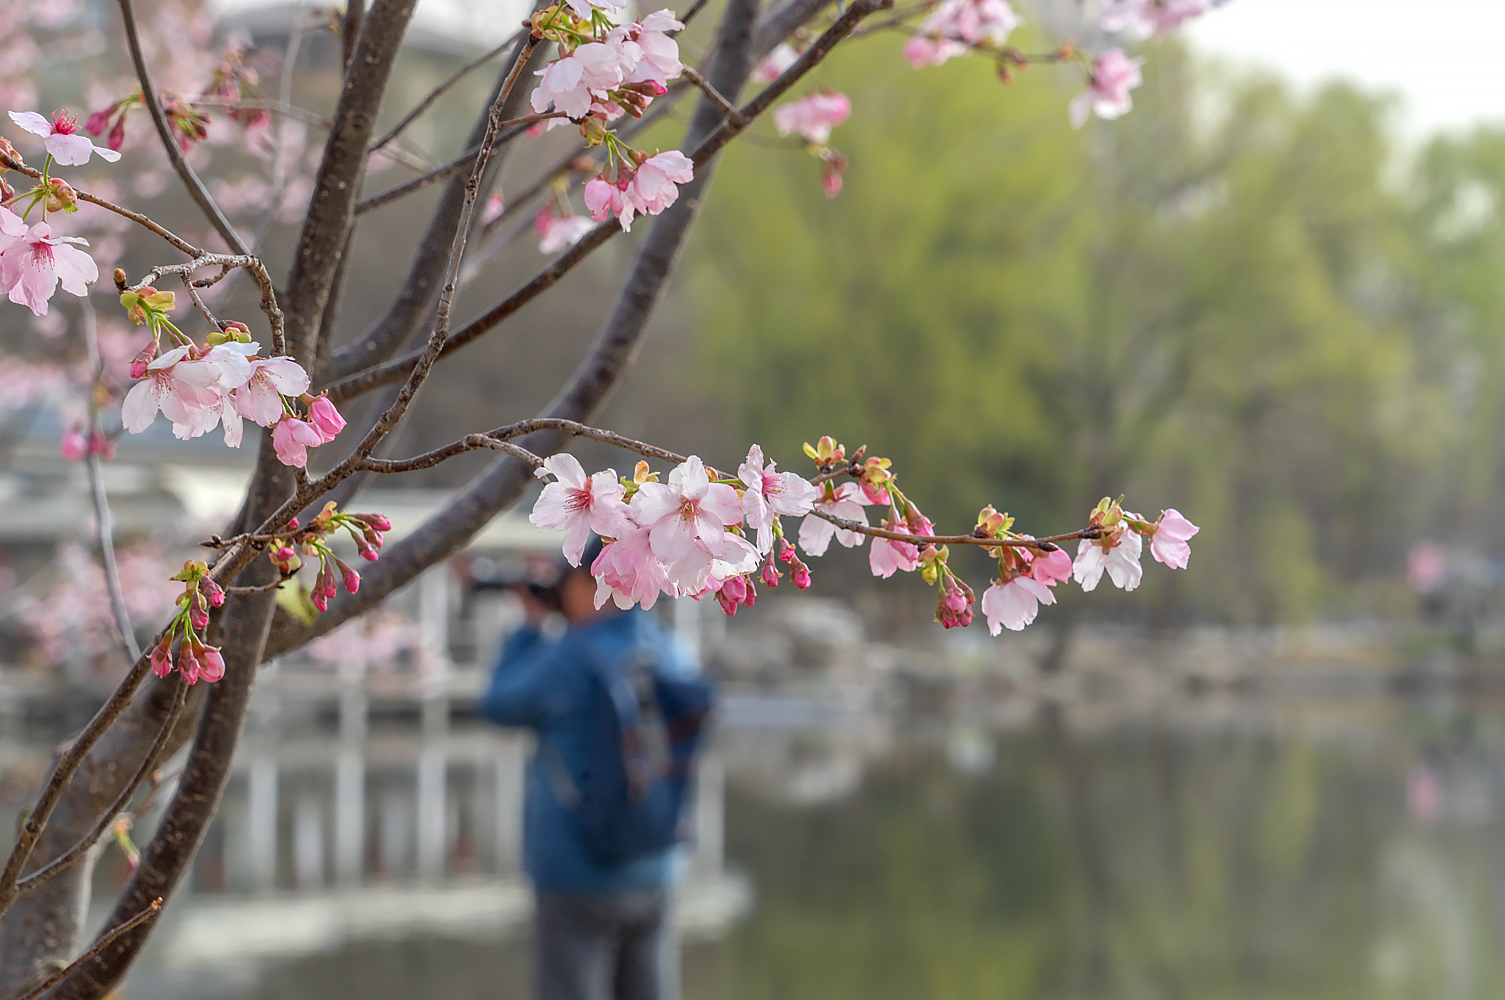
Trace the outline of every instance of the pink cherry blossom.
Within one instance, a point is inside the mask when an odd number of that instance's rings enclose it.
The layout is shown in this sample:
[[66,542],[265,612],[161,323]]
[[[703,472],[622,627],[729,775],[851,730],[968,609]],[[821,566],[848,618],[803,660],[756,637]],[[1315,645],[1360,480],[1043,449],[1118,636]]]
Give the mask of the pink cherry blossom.
[[785,42],[781,42],[764,58],[752,72],[751,79],[753,83],[766,84],[772,82],[797,61],[799,54],[794,48]]
[[773,541],[773,523],[777,515],[799,516],[809,513],[820,492],[817,488],[793,472],[777,473],[773,462],[765,464],[761,447],[753,444],[738,471],[739,478],[747,487],[742,498],[742,507],[748,526],[757,530],[757,549],[764,554],[771,549]]
[[1082,539],[1073,566],[1073,577],[1085,592],[1092,592],[1106,570],[1114,585],[1126,591],[1133,591],[1140,582],[1142,571],[1139,561],[1143,544],[1138,533],[1125,529],[1119,534],[1115,543],[1105,551],[1102,544],[1110,539],[1097,540]]
[[647,215],[657,215],[674,203],[678,194],[677,185],[687,183],[693,179],[693,162],[680,151],[672,150],[651,156],[637,169],[623,194],[624,208],[619,218],[623,231],[629,231],[634,212]]
[[1036,581],[1047,586],[1053,586],[1057,583],[1070,579],[1073,573],[1073,563],[1071,558],[1063,549],[1057,548],[1049,553],[1036,553],[1030,564],[1030,576]]
[[1200,528],[1191,522],[1172,507],[1163,511],[1155,532],[1151,537],[1151,552],[1154,559],[1172,568],[1183,569],[1187,566],[1190,554],[1189,540],[1199,532]]
[[545,486],[530,515],[530,521],[543,531],[564,530],[566,534],[563,551],[571,566],[578,566],[592,531],[604,537],[615,538],[632,528],[632,524],[624,498],[625,488],[618,480],[614,470],[599,472],[587,477],[578,460],[570,454],[557,454],[546,459],[536,474],[542,479],[551,473],[557,479]]
[[115,150],[93,145],[86,135],[80,134],[76,118],[68,112],[60,110],[56,112],[51,120],[36,112],[10,112],[9,116],[17,125],[29,132],[44,137],[44,145],[48,152],[58,164],[72,166],[85,165],[95,152],[109,162],[119,161],[121,154]]
[[29,228],[21,217],[17,215],[8,208],[0,207],[0,252],[23,238],[27,235]]
[[1207,0],[1110,0],[1098,15],[1098,26],[1109,32],[1124,32],[1135,38],[1144,39],[1152,36],[1169,34],[1179,28],[1183,23],[1207,12],[1214,5]]
[[590,568],[597,582],[595,604],[598,609],[610,598],[623,610],[640,603],[644,609],[651,609],[661,593],[677,597],[677,592],[663,565],[653,553],[647,528],[632,527],[623,532],[605,546]]
[[594,228],[592,221],[586,217],[574,215],[556,216],[546,210],[535,217],[535,226],[540,236],[539,251],[545,254],[556,253],[578,242],[583,236]]
[[1022,22],[1006,0],[944,0],[918,25],[915,34],[904,46],[904,57],[916,68],[940,64],[955,56],[963,54],[972,46],[987,44],[995,47],[1004,45],[1010,35]]
[[724,535],[726,549],[721,556],[713,559],[705,585],[709,589],[718,590],[726,580],[755,572],[761,559],[761,554],[753,544],[742,536],[729,532]]
[[291,358],[286,356],[267,359],[255,359],[250,362],[250,374],[235,391],[234,408],[241,415],[264,427],[272,427],[286,414],[283,397],[295,397],[307,392],[311,379],[303,368]]
[[324,444],[332,441],[346,427],[346,422],[333,403],[326,396],[320,395],[309,406],[309,420],[320,434]]
[[1005,627],[1013,631],[1019,631],[1034,621],[1040,604],[1050,605],[1055,603],[1055,594],[1047,587],[1029,576],[1018,576],[1005,583],[994,583],[983,595],[980,607],[987,619],[990,633],[995,636],[999,635],[1001,628]]
[[641,56],[641,51],[636,44],[619,36],[611,42],[589,42],[580,46],[569,55],[556,60],[537,73],[541,82],[530,97],[533,111],[542,115],[552,106],[572,119],[582,119],[590,110],[594,97],[622,84]]
[[621,189],[616,185],[598,176],[586,183],[583,195],[586,206],[593,220],[599,222],[622,213],[624,206]]
[[312,425],[302,420],[287,416],[276,424],[273,431],[273,445],[278,458],[285,465],[301,468],[307,466],[307,448],[320,446],[323,439]]
[[1143,83],[1140,68],[1141,60],[1128,58],[1119,48],[1104,51],[1094,62],[1088,88],[1072,100],[1069,109],[1070,120],[1074,128],[1082,128],[1091,112],[1106,120],[1116,119],[1129,111],[1133,104],[1128,92]]
[[847,96],[839,92],[824,92],[813,94],[781,105],[773,111],[774,124],[780,135],[800,134],[810,144],[821,146],[828,142],[833,127],[847,120],[851,112],[851,102]]
[[[180,347],[162,354],[148,366],[147,374],[127,394],[122,406],[122,426],[130,433],[141,433],[149,427],[159,410],[174,424],[175,432],[182,426],[180,437],[198,436],[189,432],[196,427],[200,435],[218,419],[217,409],[221,398],[216,389],[220,374],[217,368],[190,363],[190,348]],[[214,411],[214,418],[209,420],[208,411]]]
[[569,6],[577,17],[583,20],[591,20],[592,7],[607,11],[619,11],[625,7],[625,0],[602,0],[602,2],[593,2],[593,0],[567,0]]
[[670,33],[682,30],[685,26],[675,18],[672,11],[665,9],[650,14],[635,25],[627,28],[627,34],[639,47],[639,60],[629,72],[626,82],[630,84],[651,82],[666,87],[668,82],[681,76],[683,70],[677,43]]
[[[818,557],[824,555],[833,537],[842,545],[849,548],[860,546],[866,536],[860,533],[839,527],[813,514],[804,517],[799,532],[799,547],[809,555]],[[863,507],[871,505],[858,483],[849,482],[837,487],[830,499],[823,492],[814,505],[814,511],[821,511],[866,525],[868,521]]]
[[77,237],[53,237],[49,223],[39,223],[18,237],[9,236],[15,229],[8,221],[7,243],[0,253],[0,291],[7,291],[11,302],[28,306],[38,316],[47,315],[49,301],[60,282],[65,291],[77,296],[87,295],[87,283],[97,280],[98,270],[93,258],[69,244],[87,245],[87,241]]
[[[913,572],[919,565],[918,545],[911,543],[879,537],[874,537],[870,546],[869,559],[870,569],[874,576],[886,579],[890,577],[897,571]],[[891,524],[885,520],[884,526],[898,532],[911,533],[908,525],[901,521]]]
[[667,483],[644,482],[631,501],[632,517],[640,525],[650,529],[650,541],[654,554],[664,563],[669,576],[682,593],[697,593],[705,588],[715,559],[728,554],[729,537],[725,527],[741,523],[743,517],[740,499],[732,486],[711,482],[703,464],[697,456],[692,456],[671,471]]

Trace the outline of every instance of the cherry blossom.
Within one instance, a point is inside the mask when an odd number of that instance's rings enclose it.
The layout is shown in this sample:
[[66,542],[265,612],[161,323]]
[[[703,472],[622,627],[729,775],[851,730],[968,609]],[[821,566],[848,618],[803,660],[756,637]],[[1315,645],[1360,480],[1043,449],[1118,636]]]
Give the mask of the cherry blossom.
[[540,237],[539,249],[541,253],[548,254],[556,253],[578,242],[583,236],[594,228],[592,221],[586,217],[574,215],[555,216],[549,209],[539,213],[535,218],[535,227]]
[[1189,540],[1201,529],[1172,507],[1163,511],[1151,540],[1151,552],[1154,559],[1174,569],[1186,569],[1190,556]]
[[629,84],[652,82],[666,87],[668,82],[678,78],[683,72],[677,43],[670,33],[682,30],[685,25],[676,19],[672,10],[663,9],[645,16],[638,24],[616,29],[635,42],[639,51],[639,60],[626,79]]
[[65,110],[58,110],[51,120],[36,112],[9,112],[9,116],[16,124],[30,133],[44,137],[44,145],[48,152],[57,163],[70,166],[84,165],[96,153],[106,160],[112,162],[118,161],[122,155],[115,150],[94,145],[86,135],[80,134],[76,118]]
[[1140,581],[1143,572],[1139,562],[1142,549],[1140,534],[1126,527],[1101,540],[1081,539],[1073,566],[1073,576],[1084,592],[1095,590],[1105,570],[1115,586],[1127,591],[1135,590]]
[[609,599],[625,610],[639,603],[645,609],[651,609],[661,593],[673,596],[679,595],[663,565],[653,553],[648,528],[630,527],[605,545],[591,567],[591,572],[597,581],[595,604],[598,609]]
[[586,183],[583,194],[584,201],[592,219],[597,222],[602,222],[611,217],[620,215],[624,208],[622,187],[597,176]]
[[593,92],[602,94],[626,82],[626,77],[641,57],[641,49],[622,35],[609,42],[588,42],[537,72],[541,82],[530,97],[534,113],[544,114],[551,106],[572,119],[582,119],[590,110],[594,99]]
[[980,44],[1003,46],[1011,33],[1022,23],[1007,0],[944,0],[917,26],[916,33],[904,46],[904,57],[917,69],[929,65],[938,65]]
[[29,228],[24,234],[16,236],[14,223],[1,219],[6,242],[0,253],[0,291],[7,292],[11,301],[29,307],[37,317],[47,315],[49,301],[60,282],[65,291],[77,296],[88,295],[87,283],[97,280],[98,270],[93,258],[69,244],[87,245],[87,240],[77,237],[54,237],[48,223],[43,222]]
[[762,84],[771,83],[797,61],[799,54],[789,43],[781,42],[755,67],[750,78],[752,82]]
[[1068,114],[1074,128],[1082,128],[1091,112],[1106,120],[1116,119],[1129,111],[1133,104],[1128,92],[1143,83],[1140,71],[1141,60],[1128,58],[1119,48],[1104,51],[1093,63],[1088,88],[1071,101]]
[[251,360],[249,376],[234,391],[234,408],[242,416],[264,427],[270,427],[277,423],[286,412],[282,397],[295,397],[308,391],[310,378],[304,369],[290,357]]
[[678,195],[677,185],[687,183],[693,179],[693,162],[680,151],[672,150],[649,157],[638,168],[623,193],[623,206],[619,218],[623,231],[629,231],[634,213],[657,215],[674,203]]
[[938,596],[936,618],[946,629],[969,626],[974,615],[970,607],[975,598],[970,589],[953,575],[947,573],[943,578]]
[[814,94],[781,105],[773,111],[774,124],[780,135],[799,134],[812,145],[823,146],[828,142],[833,127],[846,121],[851,113],[851,102],[847,96],[839,92],[828,91]]
[[1142,39],[1173,32],[1185,22],[1205,13],[1215,5],[1207,0],[1110,0],[1098,15],[1098,25],[1106,31],[1126,33],[1132,37]]
[[0,207],[0,252],[6,248],[25,237],[29,230],[22,218],[7,208]]
[[777,473],[773,461],[765,464],[761,447],[753,444],[738,471],[739,478],[747,487],[742,498],[742,507],[748,526],[757,530],[757,548],[760,553],[767,553],[773,545],[773,524],[777,515],[799,516],[809,513],[819,493],[818,489],[800,476],[792,472]]
[[122,406],[122,424],[129,433],[141,433],[149,427],[159,410],[172,422],[179,437],[198,436],[187,431],[200,426],[202,434],[213,421],[205,425],[206,411],[213,410],[217,420],[220,395],[216,389],[221,373],[215,366],[197,365],[190,363],[190,348],[185,346],[168,351],[150,363],[146,374],[127,394]]
[[696,456],[691,456],[670,473],[667,484],[644,482],[632,499],[630,506],[633,518],[639,525],[650,529],[650,541],[654,554],[663,561],[669,577],[682,593],[697,593],[705,588],[715,559],[728,554],[729,536],[725,528],[742,522],[741,500],[732,486],[711,482],[702,461]]
[[275,452],[279,460],[285,465],[301,468],[307,466],[307,448],[316,447],[323,443],[323,439],[316,428],[308,422],[286,415],[273,429],[273,443]]
[[[824,555],[833,537],[843,546],[849,548],[860,546],[866,536],[854,531],[839,527],[811,513],[802,520],[799,535],[799,547],[809,555],[818,557]],[[859,484],[850,481],[821,496],[814,504],[814,509],[866,525],[868,521],[863,507],[872,505]]]
[[[917,544],[879,537],[874,537],[870,546],[869,557],[870,569],[874,576],[886,579],[890,577],[897,571],[912,572],[919,567],[919,550]],[[913,533],[903,521],[891,523],[885,519],[884,526],[898,532]]]
[[1049,588],[1032,577],[1020,575],[1001,583],[995,583],[984,592],[980,607],[987,619],[990,633],[995,636],[999,635],[1002,627],[1018,632],[1034,621],[1040,604],[1050,605],[1055,603],[1055,596]]
[[1029,566],[1031,578],[1040,583],[1051,586],[1071,578],[1073,573],[1073,563],[1071,557],[1062,549],[1056,548],[1048,553],[1034,553]]
[[756,597],[756,586],[747,576],[739,575],[725,580],[716,592],[716,598],[726,615],[733,617],[740,606],[754,606]]
[[322,395],[313,400],[309,405],[309,420],[320,434],[324,443],[329,443],[345,428],[346,422],[333,403],[326,396]]
[[530,515],[530,521],[541,530],[565,530],[564,554],[571,566],[578,566],[592,531],[605,537],[616,538],[632,528],[632,523],[624,497],[626,488],[618,481],[614,469],[599,472],[587,477],[577,458],[568,454],[557,454],[546,459],[536,474],[542,479],[551,474],[557,479],[545,486]]
[[567,0],[569,8],[582,20],[590,20],[592,16],[592,9],[595,8],[610,12],[620,11],[626,6],[626,0],[602,0],[602,2],[593,2],[593,0]]

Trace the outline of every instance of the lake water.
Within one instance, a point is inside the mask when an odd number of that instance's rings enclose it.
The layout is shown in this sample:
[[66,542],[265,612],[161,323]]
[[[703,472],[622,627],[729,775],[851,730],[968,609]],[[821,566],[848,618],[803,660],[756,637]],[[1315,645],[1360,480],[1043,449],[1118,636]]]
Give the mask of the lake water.
[[[970,713],[978,722],[812,711],[737,713],[718,736],[717,773],[724,774],[724,799],[707,821],[724,827],[724,856],[697,862],[723,892],[698,901],[704,919],[685,949],[685,995],[692,1000],[960,1000],[974,998],[1493,998],[1505,992],[1505,704],[1462,700],[1202,698],[1128,716],[1109,705],[1001,704]],[[307,900],[339,897],[336,850],[311,817],[336,797],[281,766],[278,860],[260,891],[220,872],[198,871],[190,904],[200,946],[174,957],[161,942],[135,975],[127,997],[270,1000],[480,1000],[527,997],[525,895],[505,868],[505,831],[464,817],[501,810],[503,767],[487,770],[485,750],[450,757],[445,772],[445,860],[425,878],[413,844],[375,881],[389,798],[368,795],[361,882],[344,899],[393,901],[400,917],[306,947],[283,946],[274,932],[263,948],[216,954],[204,941],[260,932],[258,926],[310,920]],[[244,822],[236,796],[253,796],[251,771],[231,787],[225,822]],[[228,858],[233,838],[220,833],[205,848]],[[382,787],[380,767],[368,765],[365,788]]]

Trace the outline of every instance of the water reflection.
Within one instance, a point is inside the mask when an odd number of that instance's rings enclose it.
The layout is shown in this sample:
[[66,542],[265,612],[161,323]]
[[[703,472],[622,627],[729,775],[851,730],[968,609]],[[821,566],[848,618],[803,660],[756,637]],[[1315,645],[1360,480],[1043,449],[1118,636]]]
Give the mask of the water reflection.
[[[876,711],[863,698],[745,694],[730,698],[700,805],[701,846],[682,915],[698,935],[686,954],[687,997],[698,999],[1247,997],[1485,998],[1502,994],[1505,950],[1505,705],[1476,701],[1188,699],[1145,712],[1093,701],[976,703],[943,718],[915,719]],[[394,706],[347,687],[321,711],[261,705],[221,813],[175,908],[131,982],[132,995],[172,998],[525,998],[527,892],[518,877],[517,815],[524,744],[470,720],[440,697]]]

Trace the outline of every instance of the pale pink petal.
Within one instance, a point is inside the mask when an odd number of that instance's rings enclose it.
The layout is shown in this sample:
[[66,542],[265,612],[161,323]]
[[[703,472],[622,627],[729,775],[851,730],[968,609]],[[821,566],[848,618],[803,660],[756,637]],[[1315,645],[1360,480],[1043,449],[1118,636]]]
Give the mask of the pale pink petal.
[[17,112],[11,111],[9,115],[13,122],[25,130],[33,134],[46,137],[51,135],[53,131],[53,124],[49,119],[37,112]]

